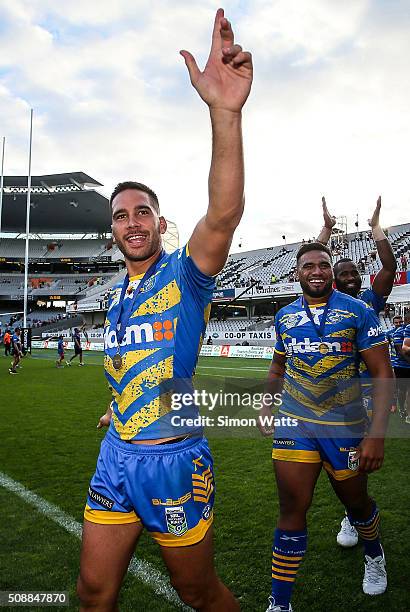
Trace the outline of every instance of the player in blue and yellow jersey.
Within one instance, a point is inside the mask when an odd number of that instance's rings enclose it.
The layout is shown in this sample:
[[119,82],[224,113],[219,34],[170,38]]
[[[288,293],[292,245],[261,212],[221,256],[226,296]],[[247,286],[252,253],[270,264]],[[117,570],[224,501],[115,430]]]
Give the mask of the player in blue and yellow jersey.
[[[283,425],[275,428],[272,454],[280,503],[280,516],[274,538],[272,564],[272,594],[269,611],[291,610],[290,600],[293,584],[307,545],[306,516],[321,469],[325,469],[334,490],[347,509],[350,520],[359,532],[365,547],[365,575],[363,581],[363,592],[374,595],[384,592],[387,584],[384,555],[379,539],[379,511],[367,491],[367,474],[381,467],[384,453],[383,448],[390,406],[391,390],[385,379],[391,381],[393,375],[389,360],[387,342],[374,311],[361,301],[332,289],[333,275],[330,250],[319,242],[301,246],[297,256],[297,273],[303,292],[302,297],[280,310],[275,319],[277,341],[269,376],[270,391],[277,393],[283,388],[282,403],[278,415],[284,419]],[[362,401],[358,366],[360,358],[364,360],[375,383],[374,412],[370,428],[365,438],[366,416]],[[261,417],[271,416],[271,407],[265,406],[261,412]],[[269,428],[261,424],[262,433],[269,434]]]
[[[391,292],[393,287],[397,264],[391,245],[380,225],[381,198],[379,195],[373,215],[368,221],[382,267],[376,275],[370,288],[362,290],[362,280],[356,263],[348,258],[339,259],[334,266],[335,283],[338,290],[361,300],[370,306],[378,316],[384,310],[387,299]],[[350,524],[347,515],[341,520],[341,528],[337,535],[337,543],[343,547],[352,547],[358,543],[358,531]],[[318,237],[319,242],[327,244],[331,236],[332,231],[337,219],[329,213],[325,198],[322,198],[324,225]],[[366,382],[369,376],[363,359],[360,364],[360,374],[362,378],[363,400],[369,419],[371,419],[372,411],[371,392],[371,384]]]
[[114,610],[122,581],[144,526],[159,545],[173,584],[182,600],[195,609],[206,611],[237,611],[240,606],[216,575],[213,562],[212,526],[214,491],[212,456],[201,432],[173,425],[170,395],[175,387],[189,389],[209,314],[214,277],[224,266],[234,232],[242,216],[244,201],[244,176],[241,128],[241,110],[249,94],[252,80],[252,56],[235,43],[231,25],[220,8],[216,14],[210,54],[204,72],[200,71],[193,56],[188,51],[182,51],[193,86],[209,107],[212,127],[212,159],[209,178],[209,206],[206,214],[198,223],[187,245],[170,256],[162,251],[161,236],[166,230],[166,221],[160,214],[158,200],[154,192],[140,183],[126,182],[117,186],[111,197],[113,235],[126,260],[127,275],[123,284],[113,290],[109,303],[105,328],[105,372],[113,393],[110,409],[99,424],[109,424],[109,430],[102,444],[95,474],[91,480],[85,514],[78,593],[84,610]]
[[407,313],[402,321],[402,324],[395,326],[389,335],[391,343],[393,346],[394,355],[392,363],[397,381],[397,403],[399,415],[408,424],[410,424],[410,390],[409,386],[410,378],[410,313]]

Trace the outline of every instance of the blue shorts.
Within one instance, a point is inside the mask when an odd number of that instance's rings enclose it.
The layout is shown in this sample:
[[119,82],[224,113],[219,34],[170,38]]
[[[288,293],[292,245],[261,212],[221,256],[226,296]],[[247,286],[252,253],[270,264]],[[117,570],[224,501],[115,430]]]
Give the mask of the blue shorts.
[[336,480],[345,480],[358,474],[358,463],[354,458],[354,453],[364,436],[365,420],[353,427],[321,425],[299,420],[297,427],[285,426],[275,426],[272,454],[272,458],[276,460],[306,463],[320,463],[329,474]]
[[174,443],[155,445],[132,444],[121,440],[108,432],[102,442],[95,473],[90,484],[84,518],[94,523],[103,524],[113,524],[141,523],[161,546],[175,547],[192,545],[202,540],[213,521],[214,488],[213,465],[212,457],[206,439],[197,437]]

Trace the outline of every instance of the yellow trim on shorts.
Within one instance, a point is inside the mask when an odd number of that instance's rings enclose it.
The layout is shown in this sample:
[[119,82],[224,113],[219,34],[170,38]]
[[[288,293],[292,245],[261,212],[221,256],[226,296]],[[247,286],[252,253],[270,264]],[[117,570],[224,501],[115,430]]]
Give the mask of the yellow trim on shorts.
[[123,512],[104,510],[97,510],[92,508],[87,504],[84,511],[84,518],[90,522],[98,524],[102,524],[115,525],[137,523],[141,521],[134,511],[128,512]]
[[353,477],[357,476],[360,472],[357,470],[344,469],[342,470],[336,470],[327,462],[323,460],[323,467],[335,480],[340,481],[346,480]]
[[365,421],[364,417],[358,420],[352,421],[337,422],[311,419],[303,417],[290,413],[280,410],[279,416],[283,415],[288,416],[300,421],[309,422],[317,424],[330,425],[341,426],[354,425],[359,424]]
[[198,524],[181,536],[177,536],[171,533],[149,532],[153,538],[160,546],[169,547],[180,547],[193,545],[198,543],[203,540],[208,530],[213,522],[213,511],[207,521],[201,518]]
[[322,460],[318,451],[313,451],[289,449],[273,448],[272,451],[272,459],[305,463],[321,463]]
[[274,351],[275,352],[281,355],[286,355],[286,353],[278,350],[275,348]]

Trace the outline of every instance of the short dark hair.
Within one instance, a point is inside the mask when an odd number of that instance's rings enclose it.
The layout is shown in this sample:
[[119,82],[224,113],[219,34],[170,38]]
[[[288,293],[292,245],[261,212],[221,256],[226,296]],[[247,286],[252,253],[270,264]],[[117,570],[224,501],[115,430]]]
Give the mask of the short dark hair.
[[354,261],[350,258],[349,258],[345,257],[347,258],[342,258],[337,261],[334,265],[334,269],[335,273],[336,271],[337,266],[338,266],[343,263],[352,263],[355,265],[356,265]]
[[159,203],[158,198],[155,192],[149,187],[141,183],[134,181],[125,181],[117,184],[112,193],[109,202],[111,209],[114,198],[121,192],[126,190],[131,189],[144,192],[148,195],[151,203],[156,209],[159,213]]
[[327,246],[320,242],[312,242],[310,243],[306,243],[302,245],[299,249],[297,253],[296,258],[298,264],[301,256],[308,252],[315,251],[321,251],[327,253],[332,260],[332,255],[330,250]]

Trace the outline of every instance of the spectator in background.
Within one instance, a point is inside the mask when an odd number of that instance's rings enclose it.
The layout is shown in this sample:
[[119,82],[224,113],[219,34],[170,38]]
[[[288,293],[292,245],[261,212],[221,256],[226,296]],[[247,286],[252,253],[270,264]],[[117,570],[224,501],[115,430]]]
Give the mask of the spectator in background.
[[9,329],[6,329],[6,330],[3,337],[3,341],[5,349],[5,356],[7,356],[11,355],[11,335]]

